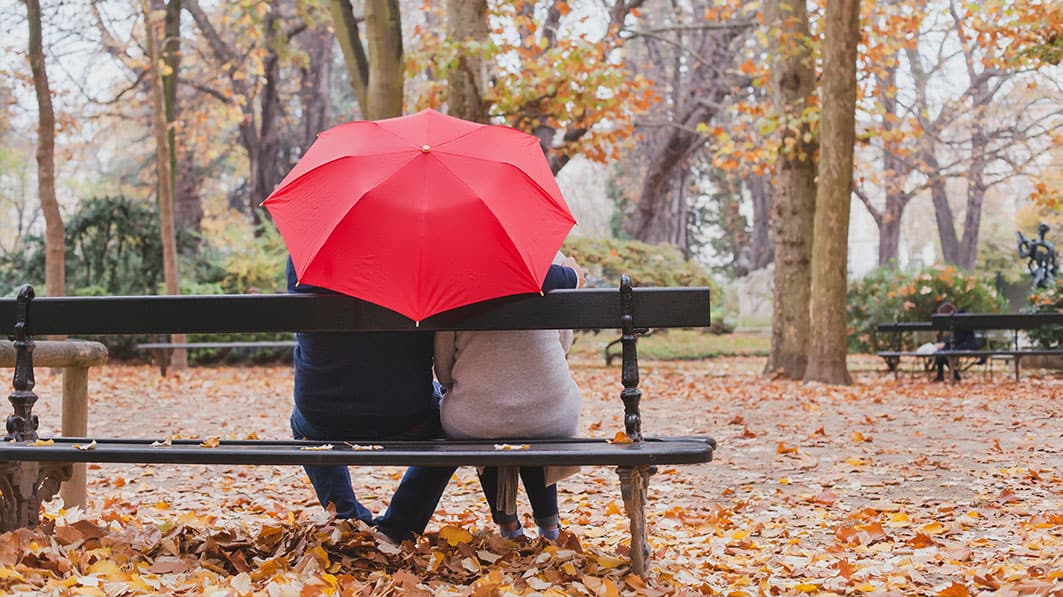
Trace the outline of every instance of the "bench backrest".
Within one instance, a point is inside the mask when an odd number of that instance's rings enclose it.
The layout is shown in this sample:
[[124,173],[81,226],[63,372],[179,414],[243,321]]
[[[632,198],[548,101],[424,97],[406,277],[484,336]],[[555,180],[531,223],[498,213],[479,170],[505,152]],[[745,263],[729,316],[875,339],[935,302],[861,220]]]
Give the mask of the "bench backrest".
[[[418,323],[387,309],[352,297],[330,294],[80,297],[43,297],[30,300],[27,316],[27,335],[77,335],[265,332],[327,332],[545,329],[618,329],[624,326],[624,297],[630,297],[630,311],[633,327],[696,327],[709,325],[709,289],[701,287],[680,288],[651,288],[554,290],[542,296],[532,294],[497,299],[441,313]],[[0,298],[0,321],[10,331],[16,320],[17,298]]]
[[32,393],[32,335],[81,335],[264,332],[344,332],[557,329],[621,329],[623,346],[621,376],[626,432],[633,440],[641,440],[640,395],[635,331],[644,328],[709,326],[709,288],[632,288],[629,277],[624,275],[619,289],[555,290],[540,296],[534,294],[500,298],[456,309],[416,322],[385,308],[347,296],[330,294],[86,297],[35,297],[31,287],[23,286],[16,297],[0,299],[0,325],[10,325],[17,355],[12,396],[15,412],[8,420],[8,439],[35,439],[37,418],[30,413],[37,396]]
[[1048,325],[1063,325],[1063,313],[1049,313],[1009,313],[995,314],[973,313],[935,314],[931,318],[934,329],[945,330],[1016,330],[1033,329]]

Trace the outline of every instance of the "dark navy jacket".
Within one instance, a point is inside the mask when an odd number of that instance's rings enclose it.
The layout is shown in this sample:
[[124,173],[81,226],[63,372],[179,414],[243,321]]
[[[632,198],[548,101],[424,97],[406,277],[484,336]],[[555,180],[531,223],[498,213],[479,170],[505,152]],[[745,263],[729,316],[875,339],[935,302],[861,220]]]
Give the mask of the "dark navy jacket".
[[[436,416],[433,403],[432,366],[434,338],[432,332],[365,332],[361,333],[301,333],[296,335],[297,345],[294,351],[294,404],[309,424],[324,430],[344,434],[352,439],[384,438],[395,435]],[[577,277],[573,269],[552,265],[544,282],[543,290],[577,287]],[[290,257],[287,264],[287,285],[289,293],[328,293],[332,291],[309,285],[298,285]]]

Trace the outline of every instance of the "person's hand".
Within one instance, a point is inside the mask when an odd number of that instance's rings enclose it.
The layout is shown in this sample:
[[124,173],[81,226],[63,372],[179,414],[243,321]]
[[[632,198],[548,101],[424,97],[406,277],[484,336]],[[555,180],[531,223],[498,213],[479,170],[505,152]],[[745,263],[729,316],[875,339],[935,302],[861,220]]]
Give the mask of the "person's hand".
[[942,350],[946,347],[946,343],[944,342],[939,342],[935,343],[935,345],[938,350]]
[[571,268],[577,274],[577,288],[581,288],[585,286],[585,274],[583,269],[581,268],[573,257],[566,257],[561,264],[562,266]]

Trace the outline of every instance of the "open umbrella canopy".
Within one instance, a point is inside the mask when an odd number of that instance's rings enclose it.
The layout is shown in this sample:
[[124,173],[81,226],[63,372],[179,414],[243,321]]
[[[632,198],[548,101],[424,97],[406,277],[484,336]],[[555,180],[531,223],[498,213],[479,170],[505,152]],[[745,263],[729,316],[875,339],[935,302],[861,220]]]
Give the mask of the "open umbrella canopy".
[[376,303],[419,321],[441,311],[497,297],[539,291],[555,253],[575,222],[553,177],[537,138],[509,127],[474,123],[426,110],[416,114],[378,121],[354,121],[324,131],[264,203],[277,225],[291,255],[299,282],[326,288]]

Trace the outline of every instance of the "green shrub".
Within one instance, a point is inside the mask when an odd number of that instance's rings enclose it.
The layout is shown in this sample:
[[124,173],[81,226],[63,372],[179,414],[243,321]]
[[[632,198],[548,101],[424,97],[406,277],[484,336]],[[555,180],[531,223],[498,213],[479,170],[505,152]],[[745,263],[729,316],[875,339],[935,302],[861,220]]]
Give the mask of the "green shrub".
[[[927,321],[943,302],[950,301],[960,310],[971,312],[999,312],[1004,304],[1004,300],[993,286],[993,280],[985,280],[947,265],[936,265],[924,269],[916,274],[908,274],[892,268],[879,268],[871,271],[862,279],[849,283],[847,314],[849,330],[849,350],[856,352],[872,352],[887,348],[889,338],[877,338],[875,329],[878,324],[892,322]],[[902,348],[909,349],[913,348],[908,337]]]
[[[1030,310],[1034,312],[1063,312],[1063,277],[1056,280],[1055,285],[1047,288],[1038,289],[1029,296]],[[1063,325],[1050,325],[1030,330],[1028,334],[1031,340],[1041,347],[1046,348],[1063,348]]]
[[727,314],[718,304],[722,297],[717,284],[700,264],[692,260],[686,260],[676,247],[669,245],[653,245],[638,241],[596,237],[570,237],[563,245],[562,252],[576,259],[585,272],[588,287],[617,288],[622,274],[629,274],[634,286],[709,286],[712,298],[711,330],[718,334],[733,331],[733,325],[729,324]]

